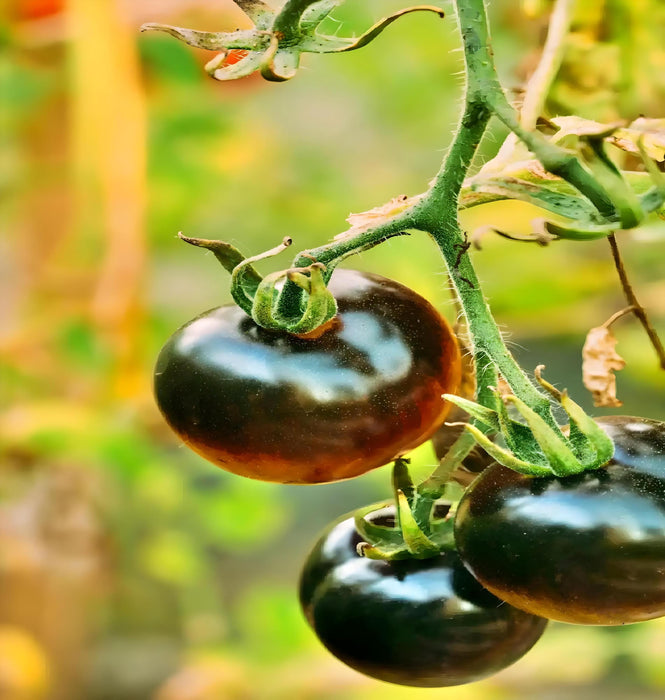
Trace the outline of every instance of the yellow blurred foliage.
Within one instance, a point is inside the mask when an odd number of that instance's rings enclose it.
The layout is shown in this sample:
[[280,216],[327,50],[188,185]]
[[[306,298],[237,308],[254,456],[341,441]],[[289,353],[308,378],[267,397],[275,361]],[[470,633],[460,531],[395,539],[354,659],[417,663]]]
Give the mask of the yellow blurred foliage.
[[17,627],[2,625],[0,629],[0,700],[38,700],[45,698],[50,686],[50,665],[44,651],[34,639],[24,631]]

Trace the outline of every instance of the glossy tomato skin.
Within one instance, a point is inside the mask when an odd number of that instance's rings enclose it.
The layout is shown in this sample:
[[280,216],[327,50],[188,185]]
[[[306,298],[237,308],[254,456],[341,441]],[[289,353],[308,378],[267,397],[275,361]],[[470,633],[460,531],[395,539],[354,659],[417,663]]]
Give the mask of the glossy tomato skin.
[[565,622],[582,624],[613,625],[637,622],[665,615],[665,423],[647,419],[618,416],[597,419],[615,442],[615,456],[605,467],[568,478],[536,478],[524,476],[495,464],[480,475],[465,494],[458,508],[455,530],[458,549],[469,570],[494,594],[511,604],[538,615]]
[[473,682],[497,672],[521,658],[542,635],[547,621],[511,607],[490,594],[466,570],[455,552],[448,552],[427,560],[377,561],[357,556],[356,545],[361,541],[351,517],[333,524],[322,536],[307,559],[300,580],[300,602],[306,618],[320,640],[333,655],[354,669],[376,679],[407,686],[444,687]]
[[219,307],[201,315],[176,332],[163,347],[156,364],[154,386],[157,404],[171,427],[189,447],[222,468],[244,476],[283,483],[319,483],[352,477],[384,464],[426,440],[444,420],[450,406],[440,395],[457,390],[461,375],[459,347],[450,326],[426,300],[404,286],[376,275],[347,270],[336,270],[329,285],[337,299],[340,312],[328,331],[313,339],[261,329],[237,306]]

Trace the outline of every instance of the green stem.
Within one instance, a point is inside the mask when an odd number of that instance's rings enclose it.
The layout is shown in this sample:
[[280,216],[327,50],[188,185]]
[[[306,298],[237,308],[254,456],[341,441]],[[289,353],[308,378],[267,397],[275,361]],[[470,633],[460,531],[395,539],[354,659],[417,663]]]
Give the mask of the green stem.
[[300,30],[300,23],[302,15],[309,6],[313,4],[315,0],[287,0],[287,1],[276,18],[272,28],[274,33],[282,36],[288,43],[291,38],[299,36]]
[[[320,246],[301,253],[293,261],[292,267],[305,267],[311,264],[313,260],[325,264],[326,268],[325,277],[327,281],[338,263],[346,257],[371,248],[388,239],[405,233],[404,229],[415,228],[411,211],[407,209],[402,215],[393,218],[378,227],[373,227],[363,233],[355,235]],[[287,281],[279,298],[278,308],[281,313],[288,315],[295,312],[301,303],[303,292],[297,285]]]
[[[457,216],[459,193],[491,116],[489,96],[500,102],[496,95],[504,96],[494,66],[485,9],[483,0],[457,0],[456,6],[463,43],[468,79],[464,110],[459,127],[440,170],[427,194],[414,200],[413,205],[396,215],[383,220],[361,232],[352,231],[328,244],[301,254],[294,262],[294,266],[307,266],[314,259],[329,266],[329,271],[346,256],[369,248],[410,228],[427,232],[432,236],[442,253],[468,323],[473,342],[473,351],[479,366],[492,363],[518,397],[554,426],[548,398],[538,390],[521,369],[506,346],[486,301],[468,253],[469,245],[460,227]],[[285,288],[280,303],[283,308],[297,303],[299,291]],[[479,385],[480,395],[489,401],[482,382],[486,375],[482,369]]]
[[502,91],[494,67],[484,4],[483,0],[458,0],[456,4],[463,41],[468,79],[464,112],[453,142],[428,194],[417,208],[416,226],[429,232],[441,250],[468,324],[475,356],[490,358],[515,394],[551,423],[550,401],[531,383],[506,347],[483,294],[468,252],[469,244],[459,225],[457,210],[460,190],[491,116],[487,103],[487,95]]

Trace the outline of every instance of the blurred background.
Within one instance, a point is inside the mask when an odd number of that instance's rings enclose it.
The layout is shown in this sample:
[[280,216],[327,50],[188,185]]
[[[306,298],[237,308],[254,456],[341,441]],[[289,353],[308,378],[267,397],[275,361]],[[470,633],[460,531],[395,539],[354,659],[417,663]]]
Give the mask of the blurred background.
[[[230,301],[227,276],[210,255],[179,242],[176,233],[229,240],[250,256],[274,245],[288,233],[299,250],[321,244],[346,228],[347,214],[372,208],[398,195],[421,193],[439,166],[461,105],[461,57],[455,23],[426,13],[409,15],[362,51],[329,57],[307,55],[296,79],[277,86],[254,76],[229,85],[212,81],[201,68],[212,55],[186,47],[166,35],[139,35],[140,23],[151,21],[216,31],[248,26],[246,18],[229,0],[6,0],[0,9],[0,695],[1,700],[245,700],[361,700],[401,698],[661,698],[665,690],[665,621],[612,629],[552,625],[542,641],[517,665],[482,683],[455,689],[419,691],[378,683],[349,670],[323,650],[302,619],[295,597],[299,568],[318,531],[341,514],[389,495],[389,473],[383,468],[351,482],[312,487],[268,485],[225,474],[183,448],[165,426],[151,399],[151,372],[158,349],[176,328],[205,309]],[[586,332],[625,305],[606,242],[559,242],[545,248],[488,236],[473,257],[498,320],[525,369],[547,364],[547,376],[591,410],[581,379],[581,350]],[[665,112],[665,10],[660,0],[592,1],[582,6],[548,109],[609,121]],[[536,61],[547,25],[548,1],[493,0],[490,7],[497,63],[512,98]],[[455,314],[441,260],[426,235],[397,238],[348,262],[409,283],[452,319]],[[598,410],[665,419],[665,376],[639,324],[627,317],[614,327],[627,365],[617,380],[623,408]],[[632,281],[656,328],[665,335],[665,223],[653,222],[638,231],[618,235]],[[380,17],[402,7],[400,0],[351,0],[327,22],[328,32],[359,33]],[[485,224],[524,234],[538,212],[520,204],[499,202],[463,214],[469,231]],[[430,446],[413,455],[417,472],[424,474],[436,463]],[[504,134],[496,127],[482,145],[483,159],[491,158]]]

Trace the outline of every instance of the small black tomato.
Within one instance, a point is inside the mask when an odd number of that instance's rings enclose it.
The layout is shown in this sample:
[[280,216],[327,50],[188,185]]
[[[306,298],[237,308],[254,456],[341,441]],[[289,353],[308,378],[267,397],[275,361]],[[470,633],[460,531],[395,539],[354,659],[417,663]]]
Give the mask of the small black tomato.
[[461,376],[460,350],[451,327],[425,299],[401,284],[376,275],[347,270],[335,270],[329,286],[338,301],[339,313],[331,327],[319,336],[305,338],[261,328],[237,306],[224,306],[204,313],[177,331],[164,346],[156,363],[154,386],[157,403],[167,422],[188,447],[223,469],[256,479],[289,483],[317,483],[349,478],[385,464],[425,441],[443,422],[450,407],[441,394],[456,392]]
[[[521,658],[541,636],[548,621],[507,605],[485,590],[468,572],[455,552],[448,552],[425,560],[376,561],[359,556],[355,548],[361,540],[352,517],[347,517],[329,527],[314,547],[303,568],[300,584],[300,600],[305,616],[320,640],[333,655],[357,671],[380,680],[408,686],[443,687],[473,682],[499,671]],[[394,507],[368,515],[377,524],[394,525]]]
[[559,621],[583,624],[616,625],[647,620],[665,615],[665,423],[643,418],[616,416],[597,419],[615,443],[614,459],[600,469],[565,478],[532,478],[495,464],[478,477],[464,495],[457,510],[455,533],[459,553],[472,574],[498,597],[526,611]]

